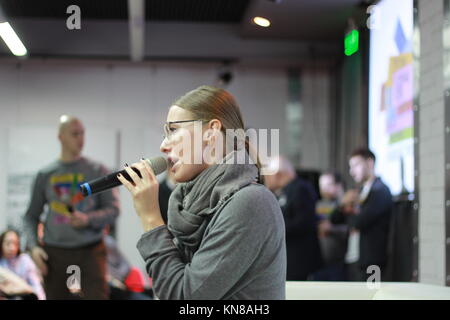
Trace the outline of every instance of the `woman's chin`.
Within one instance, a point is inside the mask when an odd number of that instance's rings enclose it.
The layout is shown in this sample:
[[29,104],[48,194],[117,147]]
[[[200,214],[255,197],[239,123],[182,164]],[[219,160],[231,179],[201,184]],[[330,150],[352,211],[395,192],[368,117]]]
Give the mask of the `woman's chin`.
[[16,257],[18,255],[16,254],[4,254],[4,258],[7,260],[10,260]]
[[173,177],[176,183],[182,183],[187,181],[181,177],[177,177],[177,175],[174,175]]
[[188,175],[187,172],[184,172],[183,168],[176,168],[176,169],[172,171],[174,180],[178,183],[180,183],[185,182],[190,180]]
[[185,182],[192,180],[204,169],[196,165],[188,165],[182,164],[175,167],[174,166],[172,173],[173,173],[173,177],[178,183]]

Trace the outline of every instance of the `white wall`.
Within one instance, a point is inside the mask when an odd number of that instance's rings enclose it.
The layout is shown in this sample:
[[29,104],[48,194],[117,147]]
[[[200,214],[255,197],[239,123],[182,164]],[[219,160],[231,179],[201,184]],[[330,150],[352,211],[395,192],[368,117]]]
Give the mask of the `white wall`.
[[[76,115],[84,121],[88,141],[90,131],[114,130],[120,133],[120,153],[113,163],[120,167],[123,163],[136,161],[142,156],[151,156],[159,153],[163,125],[167,110],[173,100],[186,92],[204,84],[214,84],[216,78],[217,64],[196,63],[145,63],[141,64],[71,61],[29,60],[19,64],[4,61],[0,63],[0,167],[5,168],[8,129],[19,127],[34,127],[55,128],[55,140],[57,122],[60,115],[66,113]],[[235,96],[241,107],[247,126],[259,128],[280,128],[280,140],[283,141],[285,136],[284,110],[287,100],[287,79],[285,70],[280,68],[271,68],[236,66],[234,70],[234,79],[228,89]],[[122,211],[118,225],[118,234],[119,246],[132,263],[142,268],[143,264],[135,246],[142,231],[133,209],[129,195],[123,189],[121,193]],[[5,227],[6,182],[7,172],[0,170],[0,228]],[[36,141],[36,145],[48,143],[45,141]],[[116,141],[105,141],[105,143],[116,143]],[[284,150],[281,143],[280,152]]]

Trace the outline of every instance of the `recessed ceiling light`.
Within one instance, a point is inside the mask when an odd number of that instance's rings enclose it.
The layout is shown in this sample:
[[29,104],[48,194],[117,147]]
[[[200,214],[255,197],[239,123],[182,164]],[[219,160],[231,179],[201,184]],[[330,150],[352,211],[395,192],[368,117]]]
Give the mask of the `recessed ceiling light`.
[[257,17],[259,16],[255,17],[254,16],[253,21],[254,23],[262,27],[269,27],[271,23],[270,22],[268,19],[261,17]]

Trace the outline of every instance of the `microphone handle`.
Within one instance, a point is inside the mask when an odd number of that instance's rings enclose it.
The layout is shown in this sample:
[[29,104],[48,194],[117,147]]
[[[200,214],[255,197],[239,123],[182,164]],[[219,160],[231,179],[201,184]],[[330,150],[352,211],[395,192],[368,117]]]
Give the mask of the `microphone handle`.
[[[118,186],[122,184],[118,179],[117,176],[119,173],[126,179],[131,182],[133,181],[125,169],[122,170],[115,172],[103,177],[94,180],[88,184],[86,183],[80,186],[83,196],[88,196],[92,194],[101,192]],[[141,178],[142,176],[138,169],[133,167],[129,167]]]

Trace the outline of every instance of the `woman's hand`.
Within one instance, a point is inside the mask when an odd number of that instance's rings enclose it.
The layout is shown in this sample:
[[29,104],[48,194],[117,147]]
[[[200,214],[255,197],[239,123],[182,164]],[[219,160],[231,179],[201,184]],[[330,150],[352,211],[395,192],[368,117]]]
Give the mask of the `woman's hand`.
[[33,288],[29,285],[21,278],[14,273],[9,270],[5,268],[0,268],[0,291],[3,291],[5,294],[13,296],[33,293]]
[[131,193],[136,211],[141,220],[145,232],[165,224],[164,223],[160,211],[158,194],[159,190],[159,183],[152,169],[146,160],[141,160],[141,162],[133,164],[132,167],[138,169],[142,177],[141,179],[131,167],[124,167],[133,182],[130,182],[120,174],[117,176],[119,180]]

